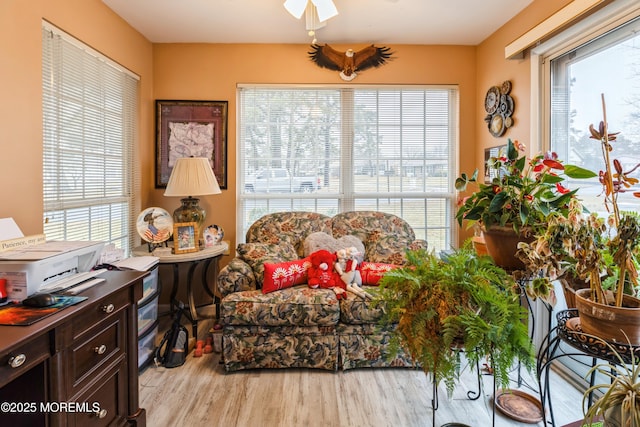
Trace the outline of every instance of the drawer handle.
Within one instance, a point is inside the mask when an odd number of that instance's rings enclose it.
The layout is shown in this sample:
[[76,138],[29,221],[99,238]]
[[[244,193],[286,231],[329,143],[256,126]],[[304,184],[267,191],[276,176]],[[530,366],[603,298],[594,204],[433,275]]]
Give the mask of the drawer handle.
[[16,356],[14,356],[10,358],[8,362],[12,369],[13,368],[17,368],[23,365],[26,360],[27,359],[25,354],[19,354]]
[[103,344],[98,347],[95,347],[94,349],[95,353],[99,354],[100,355],[104,354],[107,350],[107,346]]
[[103,306],[102,309],[105,313],[109,314],[113,312],[115,308],[113,304],[110,304]]
[[95,411],[95,415],[99,418],[102,419],[106,417],[107,415],[107,411],[106,409],[102,409],[98,411]]

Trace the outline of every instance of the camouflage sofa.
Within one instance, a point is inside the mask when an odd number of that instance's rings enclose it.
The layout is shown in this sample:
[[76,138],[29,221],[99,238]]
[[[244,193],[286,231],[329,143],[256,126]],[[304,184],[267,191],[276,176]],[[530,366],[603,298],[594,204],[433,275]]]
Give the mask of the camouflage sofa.
[[[217,280],[218,289],[222,296],[221,307],[221,320],[223,327],[223,361],[226,372],[245,369],[302,367],[332,370],[371,367],[414,367],[411,358],[401,352],[390,358],[389,343],[394,326],[380,326],[381,310],[371,306],[370,302],[349,293],[348,298],[339,301],[331,290],[309,288],[306,283],[264,294],[261,290],[265,263],[291,262],[304,257],[304,240],[313,232],[324,232],[338,239],[349,234],[357,237],[365,246],[365,260],[374,263],[404,264],[406,249],[426,248],[425,240],[416,240],[412,228],[402,219],[394,215],[372,211],[343,212],[333,217],[309,212],[285,212],[268,214],[256,221],[247,231],[246,242],[238,245],[237,256],[221,270]],[[377,286],[366,286],[367,292],[375,294]]]

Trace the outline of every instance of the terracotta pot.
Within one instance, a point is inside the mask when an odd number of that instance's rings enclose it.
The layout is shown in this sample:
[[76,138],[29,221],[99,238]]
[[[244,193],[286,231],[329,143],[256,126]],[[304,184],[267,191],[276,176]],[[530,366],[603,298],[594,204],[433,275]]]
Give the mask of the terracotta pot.
[[640,300],[629,295],[624,295],[623,300],[623,307],[610,306],[593,302],[590,297],[590,289],[582,289],[575,292],[576,307],[579,314],[581,326],[584,333],[596,336],[606,341],[634,345],[640,345]]
[[533,236],[529,237],[525,237],[522,233],[519,234],[514,231],[512,227],[506,226],[492,226],[483,231],[484,238],[488,252],[495,264],[507,270],[524,270],[526,265],[515,256],[517,249],[517,244],[522,241],[530,243],[534,240]]
[[472,239],[472,243],[475,250],[478,255],[488,255],[487,246],[486,248],[486,243],[483,236],[474,236]]
[[567,275],[558,279],[562,285],[563,293],[565,298],[566,304],[568,309],[576,308],[575,296],[576,290],[582,289],[589,288],[589,284],[583,280],[576,277]]

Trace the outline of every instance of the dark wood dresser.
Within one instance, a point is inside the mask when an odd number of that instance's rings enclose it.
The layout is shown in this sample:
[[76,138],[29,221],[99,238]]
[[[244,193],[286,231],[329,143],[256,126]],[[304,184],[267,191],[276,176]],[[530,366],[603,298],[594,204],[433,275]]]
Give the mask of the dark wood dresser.
[[108,271],[101,275],[107,282],[96,285],[80,294],[89,298],[76,305],[68,307],[29,326],[0,326],[0,424],[16,426],[88,426],[125,425],[146,426],[146,415],[144,409],[139,408],[138,377],[137,302],[143,295],[142,279],[149,273],[134,271]]

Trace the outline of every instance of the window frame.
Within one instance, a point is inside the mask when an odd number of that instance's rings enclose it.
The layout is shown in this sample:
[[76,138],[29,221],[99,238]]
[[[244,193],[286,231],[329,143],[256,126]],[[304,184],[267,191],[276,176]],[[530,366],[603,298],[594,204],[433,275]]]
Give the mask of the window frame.
[[[620,27],[640,17],[640,4],[633,0],[618,0],[601,9],[530,50],[531,98],[531,118],[530,141],[538,141],[538,145],[531,148],[535,152],[547,151],[551,149],[552,124],[551,119],[552,61],[585,44],[598,39],[607,33]],[[551,328],[556,325],[555,311],[551,312],[540,302],[534,302],[532,307],[534,318],[538,320],[533,341],[536,348],[540,348]],[[555,366],[578,387],[583,387],[584,374],[587,369],[582,364],[590,364],[589,356],[570,358],[561,358]],[[557,307],[566,307],[560,283],[555,283],[555,291],[558,297]],[[596,116],[593,121],[602,119]]]
[[[360,86],[320,84],[316,85],[258,84],[239,84],[237,92],[238,111],[237,128],[238,141],[237,152],[238,166],[236,170],[237,194],[237,209],[236,234],[238,243],[244,242],[246,230],[250,224],[245,224],[245,202],[253,200],[305,200],[309,202],[314,200],[317,212],[317,200],[337,200],[337,212],[357,210],[356,203],[368,197],[377,198],[409,198],[425,199],[440,198],[446,200],[444,224],[442,228],[447,230],[448,248],[457,246],[458,230],[455,221],[456,194],[454,184],[459,164],[457,153],[459,153],[459,117],[460,113],[459,90],[458,85],[364,85]],[[438,90],[447,91],[448,115],[447,130],[448,128],[447,165],[450,172],[447,178],[447,190],[440,192],[358,192],[354,187],[354,163],[352,154],[355,143],[352,138],[348,144],[341,144],[340,167],[340,187],[337,193],[316,193],[310,194],[288,193],[262,193],[258,194],[244,192],[245,174],[244,169],[245,161],[242,122],[242,89],[280,89],[287,90],[306,89],[337,90],[341,91],[341,104],[353,105],[354,91],[377,90],[381,91],[398,90]],[[348,120],[342,120],[340,129],[341,141],[354,133],[354,120],[351,116]],[[424,233],[426,239],[430,228],[425,222]],[[352,113],[346,112],[342,116],[347,117]],[[421,158],[428,158],[426,154]],[[292,202],[290,209],[294,209]]]
[[[61,240],[92,240],[114,243],[128,255],[139,239],[136,230],[136,220],[140,205],[140,175],[138,157],[137,129],[140,77],[99,52],[45,20],[42,20],[43,44],[42,48],[43,172],[43,227],[48,239]],[[70,150],[81,158],[80,185],[75,187],[74,195],[65,197],[64,182],[64,153]],[[82,82],[79,88],[71,82],[82,81],[82,76],[75,75],[65,84],[62,64],[65,60],[69,71],[78,60],[91,65],[98,75],[92,76],[91,85]],[[71,106],[82,113],[72,121],[62,114]],[[44,43],[44,37],[59,38],[59,45]],[[74,131],[65,130],[72,124],[82,132],[73,138]],[[108,128],[115,131],[101,137],[96,133]],[[96,112],[101,115],[85,122],[84,118]],[[108,218],[97,226],[92,222],[97,218]],[[72,219],[79,223],[73,226],[69,223]],[[57,177],[51,185],[52,176]],[[100,101],[92,103],[85,100]]]

